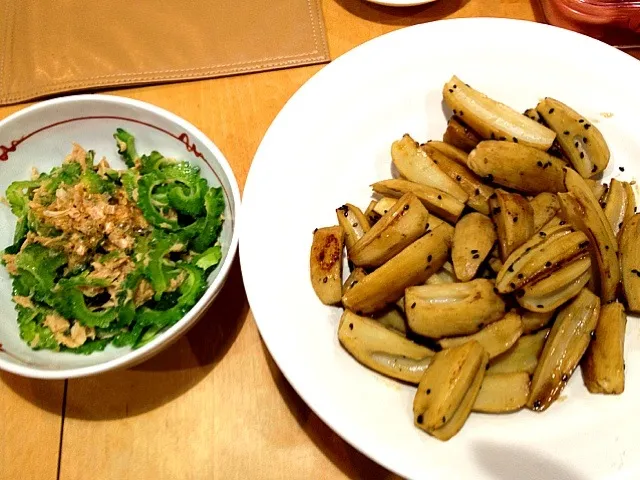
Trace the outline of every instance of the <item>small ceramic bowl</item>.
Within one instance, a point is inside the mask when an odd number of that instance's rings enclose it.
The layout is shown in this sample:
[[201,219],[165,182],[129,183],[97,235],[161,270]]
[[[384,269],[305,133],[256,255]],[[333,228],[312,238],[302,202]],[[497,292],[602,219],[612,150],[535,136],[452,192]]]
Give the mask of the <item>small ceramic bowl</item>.
[[[0,193],[4,194],[7,187],[12,181],[29,179],[32,166],[45,173],[61,163],[76,142],[86,149],[95,150],[97,160],[105,156],[115,168],[124,168],[124,163],[120,161],[113,135],[119,126],[135,135],[138,152],[161,151],[165,156],[188,161],[198,166],[210,185],[223,187],[226,202],[225,219],[220,239],[223,253],[222,261],[208,278],[208,289],[196,305],[176,324],[139,349],[108,347],[102,352],[81,355],[44,350],[34,351],[19,336],[16,313],[11,297],[12,287],[10,278],[5,268],[0,266],[0,369],[28,377],[54,379],[88,376],[139,363],[157,353],[186,332],[198,319],[222,288],[237,250],[237,212],[240,206],[240,192],[231,168],[221,152],[202,132],[188,122],[165,110],[143,102],[107,95],[78,95],[45,101],[24,109],[0,121]],[[0,205],[0,249],[11,244],[16,221],[8,206]]]

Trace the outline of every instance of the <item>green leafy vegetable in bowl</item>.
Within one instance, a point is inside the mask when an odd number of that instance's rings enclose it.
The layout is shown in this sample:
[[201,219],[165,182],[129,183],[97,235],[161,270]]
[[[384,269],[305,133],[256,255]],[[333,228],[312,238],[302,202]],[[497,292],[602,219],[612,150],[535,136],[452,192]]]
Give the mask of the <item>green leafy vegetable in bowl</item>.
[[16,305],[21,338],[33,348],[87,354],[104,349],[107,345],[140,347],[181,319],[198,301],[206,289],[206,275],[220,262],[222,254],[219,241],[225,205],[222,189],[209,186],[196,167],[186,162],[167,158],[155,151],[147,155],[137,155],[134,136],[119,128],[114,135],[121,156],[128,168],[115,171],[104,158],[96,164],[93,152],[76,145],[61,166],[53,168],[48,174],[34,172],[31,180],[13,182],[6,190],[6,199],[18,219],[13,244],[4,250],[2,261],[13,280],[13,299]]

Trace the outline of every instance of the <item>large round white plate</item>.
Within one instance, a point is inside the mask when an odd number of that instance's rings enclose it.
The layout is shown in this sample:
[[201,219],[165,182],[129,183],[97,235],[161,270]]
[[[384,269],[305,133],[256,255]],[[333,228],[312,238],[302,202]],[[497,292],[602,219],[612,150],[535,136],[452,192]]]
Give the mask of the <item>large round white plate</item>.
[[473,414],[459,434],[444,444],[413,427],[412,410],[414,388],[396,383],[362,367],[339,346],[336,333],[340,309],[320,305],[309,282],[309,251],[314,227],[336,224],[334,209],[348,201],[366,208],[372,182],[391,176],[390,144],[407,132],[420,141],[441,137],[447,121],[440,97],[442,86],[454,73],[474,87],[520,110],[533,106],[544,96],[553,96],[573,106],[598,126],[610,144],[613,160],[606,175],[632,178],[640,169],[640,99],[640,62],[593,39],[549,26],[513,20],[463,19],[430,23],[400,30],[359,46],[323,69],[296,93],[274,121],[257,152],[244,191],[244,213],[241,223],[241,262],[249,300],[263,338],[279,367],[303,399],[330,427],[359,450],[395,472],[411,478],[538,479],[640,479],[640,330],[637,318],[629,318],[626,347],[627,385],[622,396],[589,395],[576,371],[560,400],[544,413],[521,412],[500,416]]

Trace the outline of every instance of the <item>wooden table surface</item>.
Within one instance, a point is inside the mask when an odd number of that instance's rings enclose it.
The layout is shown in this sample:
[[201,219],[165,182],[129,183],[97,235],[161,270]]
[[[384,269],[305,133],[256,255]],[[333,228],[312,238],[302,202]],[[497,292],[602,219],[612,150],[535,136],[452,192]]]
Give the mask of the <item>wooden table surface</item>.
[[[208,313],[186,336],[162,353],[138,367],[92,378],[50,382],[25,379],[0,372],[0,479],[163,479],[396,478],[344,442],[312,413],[280,373],[261,340],[247,302],[237,261],[226,286]],[[254,154],[268,126],[291,95],[322,66],[313,66],[196,82],[118,90],[114,94],[147,101],[171,111],[195,124],[221,148],[231,163],[242,190]],[[374,6],[360,0],[325,0],[323,7],[332,60],[369,39],[404,26],[443,18],[489,16],[543,20],[539,7],[528,0],[441,0],[431,5],[401,9]],[[26,106],[0,107],[0,119]]]

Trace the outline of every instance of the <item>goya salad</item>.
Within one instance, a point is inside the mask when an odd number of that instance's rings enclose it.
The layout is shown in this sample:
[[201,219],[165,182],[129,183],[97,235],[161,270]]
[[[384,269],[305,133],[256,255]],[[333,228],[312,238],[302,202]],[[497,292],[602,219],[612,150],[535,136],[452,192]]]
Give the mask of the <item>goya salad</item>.
[[104,157],[96,163],[94,152],[75,145],[62,164],[47,173],[33,171],[31,180],[13,182],[6,190],[6,200],[18,219],[13,244],[5,249],[2,260],[13,280],[13,297],[16,307],[21,338],[32,348],[87,354],[104,349],[107,345],[140,347],[182,318],[203,294],[207,287],[206,276],[221,260],[220,236],[225,205],[222,189],[209,186],[196,167],[187,162],[174,160],[154,151],[147,155],[138,155],[133,135],[119,128],[114,136],[120,154],[128,169],[114,170]]

